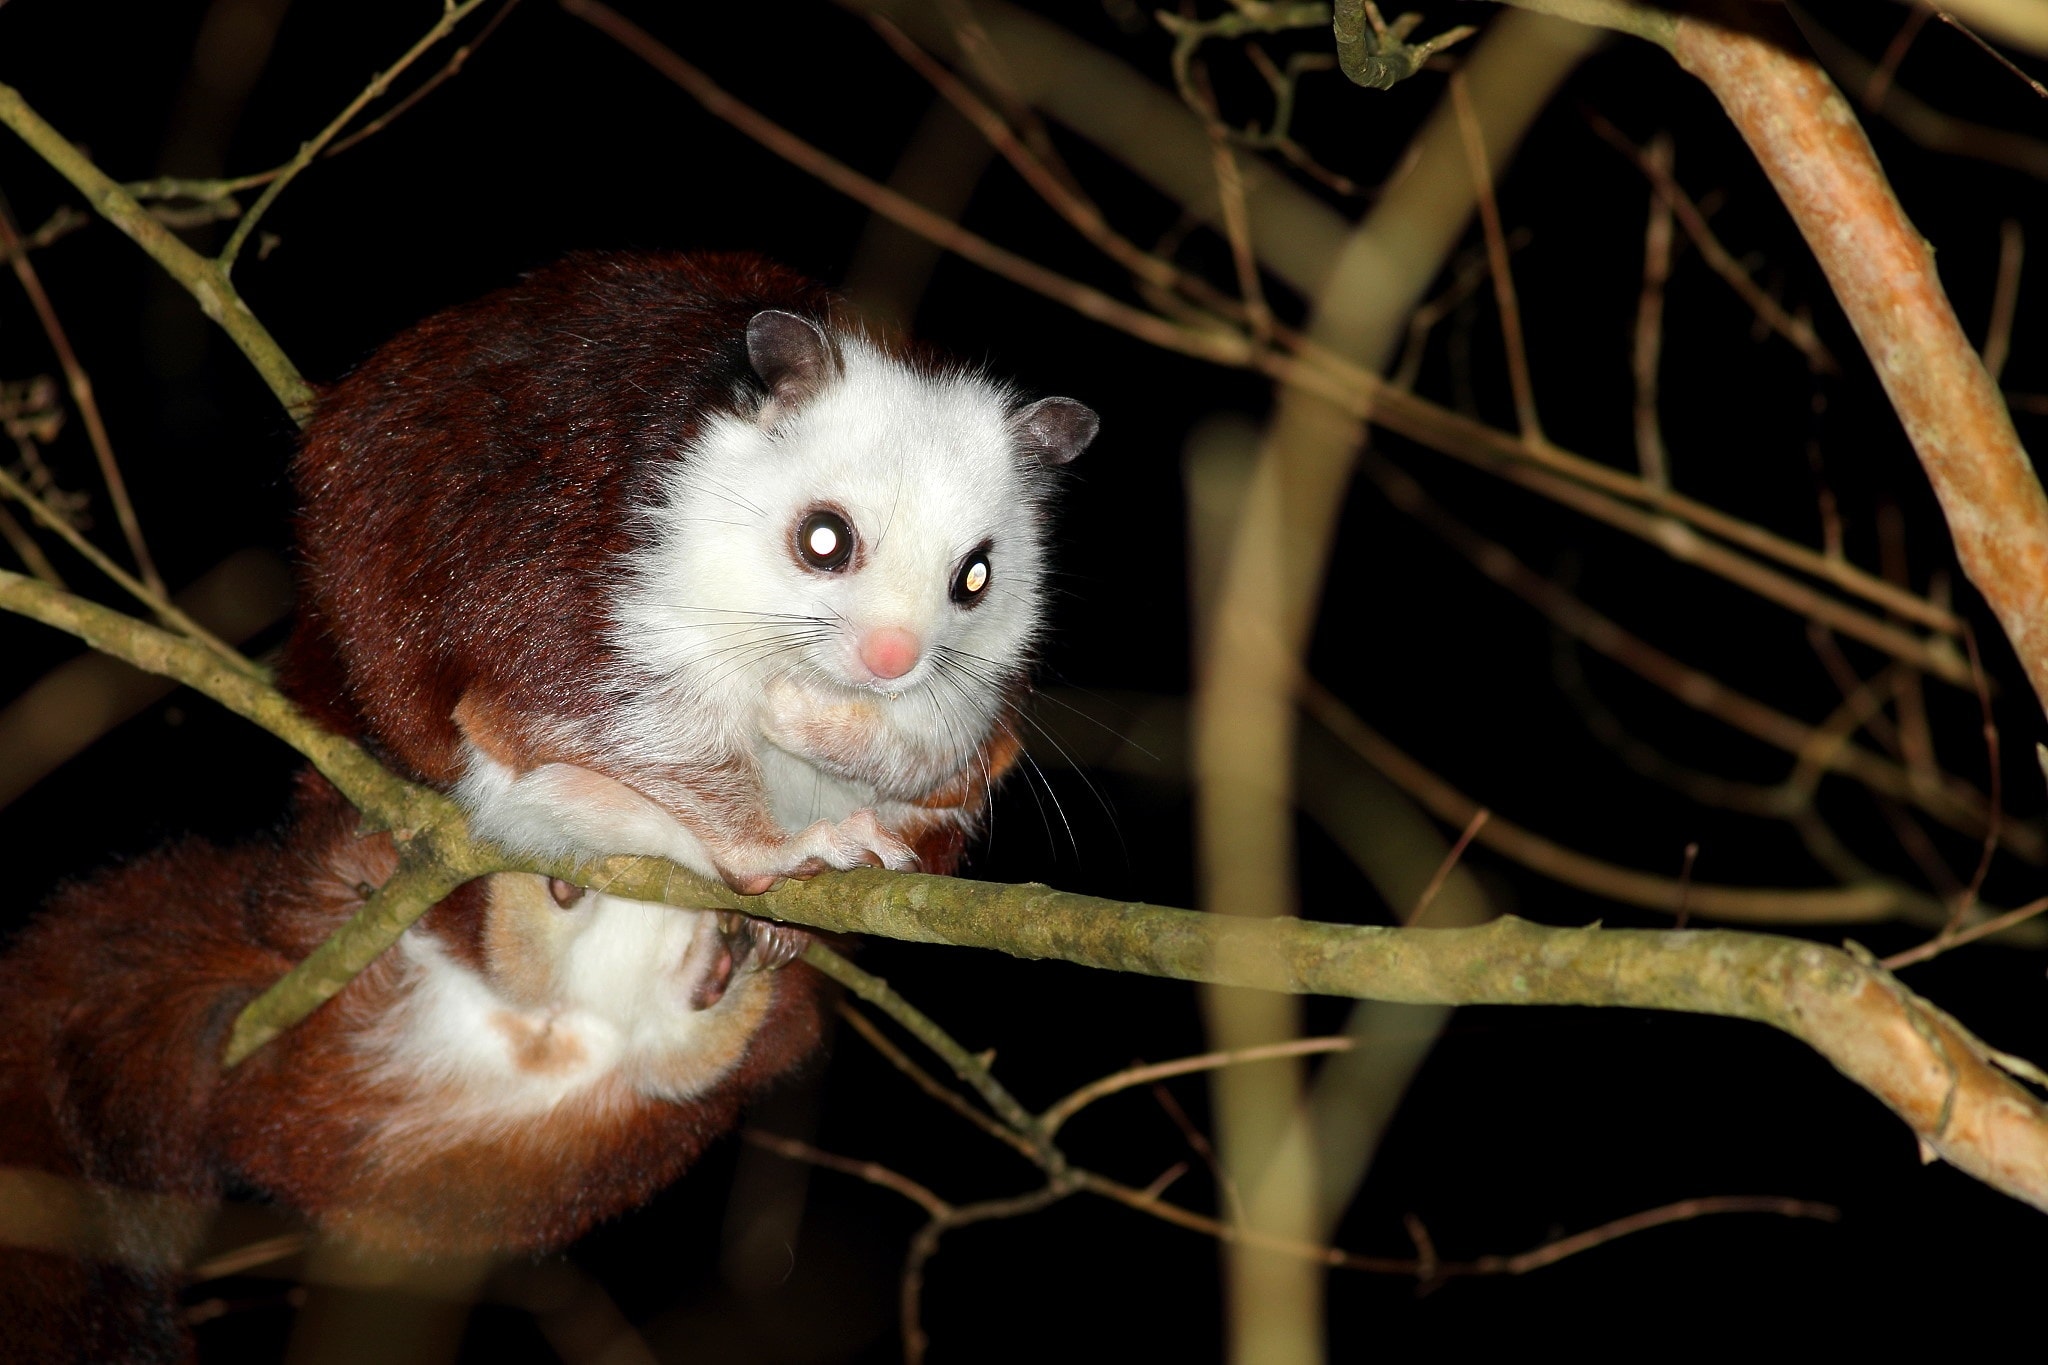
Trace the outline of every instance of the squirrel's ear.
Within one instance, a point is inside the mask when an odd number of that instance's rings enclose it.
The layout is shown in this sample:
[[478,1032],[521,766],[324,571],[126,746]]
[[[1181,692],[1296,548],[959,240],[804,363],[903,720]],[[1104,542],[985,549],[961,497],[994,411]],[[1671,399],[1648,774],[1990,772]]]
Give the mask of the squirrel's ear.
[[768,386],[771,396],[770,412],[764,413],[764,422],[772,423],[774,419],[800,406],[840,371],[840,361],[828,337],[815,323],[787,311],[765,310],[751,317],[746,330],[749,360],[756,373]]
[[1092,442],[1099,428],[1099,418],[1093,410],[1075,400],[1062,397],[1050,397],[1035,402],[1017,412],[1012,419],[1012,426],[1024,450],[1048,466],[1064,465],[1074,459]]

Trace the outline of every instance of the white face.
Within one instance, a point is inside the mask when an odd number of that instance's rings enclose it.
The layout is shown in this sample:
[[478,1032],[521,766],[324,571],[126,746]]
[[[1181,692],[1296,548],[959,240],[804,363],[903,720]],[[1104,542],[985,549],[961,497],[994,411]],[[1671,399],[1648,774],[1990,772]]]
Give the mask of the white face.
[[1045,570],[1041,510],[1049,479],[1036,458],[1019,447],[1010,394],[976,375],[926,375],[853,340],[842,339],[844,372],[767,430],[746,417],[717,418],[678,465],[661,506],[651,510],[652,544],[618,604],[619,643],[643,677],[659,681],[670,717],[687,708],[791,747],[784,734],[866,726],[874,764],[930,771],[934,781],[960,768],[983,742],[1040,629]]

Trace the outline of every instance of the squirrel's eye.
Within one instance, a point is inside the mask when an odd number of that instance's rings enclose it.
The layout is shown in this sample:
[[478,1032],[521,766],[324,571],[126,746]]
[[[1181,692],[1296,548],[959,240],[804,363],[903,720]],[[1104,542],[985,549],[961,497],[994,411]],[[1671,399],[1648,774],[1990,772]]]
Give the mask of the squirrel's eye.
[[819,571],[832,572],[843,568],[850,560],[855,542],[853,530],[844,518],[832,511],[818,510],[807,515],[797,526],[796,545],[799,556],[806,565]]
[[988,549],[984,547],[972,552],[962,564],[957,573],[950,592],[953,602],[963,605],[972,605],[979,600],[990,579],[991,571]]

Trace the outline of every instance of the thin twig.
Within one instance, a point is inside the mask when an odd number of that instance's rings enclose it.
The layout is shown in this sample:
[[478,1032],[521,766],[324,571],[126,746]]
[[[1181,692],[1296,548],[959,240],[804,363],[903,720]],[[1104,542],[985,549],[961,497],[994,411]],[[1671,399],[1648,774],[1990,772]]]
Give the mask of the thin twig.
[[955,1211],[953,1206],[926,1187],[879,1163],[838,1156],[802,1141],[756,1128],[748,1128],[742,1131],[743,1141],[782,1156],[846,1174],[894,1192],[916,1204],[934,1219],[945,1218]]
[[[1520,1275],[1553,1265],[1568,1257],[1649,1229],[1713,1214],[1760,1213],[1830,1222],[1839,1221],[1841,1211],[1830,1204],[1765,1196],[1712,1196],[1685,1200],[1617,1219],[1586,1231],[1513,1256],[1479,1258],[1468,1273]],[[1447,1265],[1442,1268],[1444,1274],[1461,1274],[1463,1267]]]
[[[1675,559],[1704,570],[1794,614],[1825,625],[1959,688],[1971,686],[1967,662],[1944,638],[1930,639],[1858,610],[1776,570],[1734,552],[1672,516],[1646,512],[1533,462],[1495,466],[1501,477],[1663,550]],[[1486,457],[1444,434],[1429,442],[1441,451],[1473,464],[1487,462]],[[1402,430],[1391,418],[1390,405],[1382,404],[1375,416],[1391,429]]]
[[928,1095],[953,1111],[991,1137],[1014,1148],[1029,1159],[1036,1160],[1037,1150],[1028,1139],[1019,1135],[974,1107],[919,1066],[899,1048],[864,1014],[841,1001],[838,1013],[857,1033],[888,1061]]
[[1195,1124],[1165,1085],[1156,1083],[1150,1087],[1153,1099],[1181,1134],[1188,1147],[1200,1159],[1215,1185],[1218,1201],[1232,1226],[1243,1226],[1248,1223],[1247,1212],[1238,1184],[1231,1171],[1220,1159],[1215,1146],[1199,1126]]
[[63,371],[71,397],[83,423],[120,526],[142,580],[160,602],[169,594],[147,547],[87,373],[75,354],[55,309],[44,288],[4,203],[0,203],[0,247],[9,253],[11,266],[32,306]]
[[1979,859],[1969,883],[1957,900],[1948,929],[1952,933],[1975,906],[1998,848],[1998,824],[2001,813],[2002,791],[2002,767],[1997,723],[1979,648],[1973,631],[1966,631],[1964,637],[1975,681],[1981,719],[1981,733],[1987,751],[1990,824],[1985,833]]
[[[1946,916],[1946,908],[1903,886],[1881,883],[1814,889],[1732,887],[1692,884],[1687,901],[1698,914],[1735,922],[1854,923],[1893,917]],[[1477,841],[1538,873],[1597,896],[1669,914],[1679,897],[1675,879],[1616,866],[1569,849],[1495,815],[1476,834]],[[1317,682],[1304,678],[1300,682],[1302,704],[1319,723],[1439,819],[1463,824],[1471,820],[1480,806],[1375,732]]]
[[0,259],[10,260],[16,254],[38,250],[84,227],[92,221],[90,216],[67,204],[57,206],[43,225],[10,245],[0,247]]
[[25,508],[35,520],[60,537],[75,551],[144,606],[165,625],[211,651],[223,663],[256,682],[268,681],[268,673],[177,607],[165,593],[135,579],[78,532],[74,526],[11,475],[4,467],[0,467],[0,495],[11,498]]
[[1209,135],[1213,167],[1226,238],[1230,248],[1240,297],[1255,345],[1263,347],[1271,343],[1274,321],[1263,293],[1242,178],[1234,150],[1215,108],[1213,92],[1209,89],[1206,73],[1198,71],[1200,92],[1205,100],[1199,111]]
[[1062,1168],[1065,1160],[1043,1131],[1038,1119],[1022,1106],[996,1078],[987,1063],[966,1050],[880,978],[866,972],[815,941],[804,951],[803,960],[888,1015],[946,1063],[960,1079],[970,1085],[1004,1124],[1030,1142],[1034,1159],[1051,1172]]
[[56,129],[40,118],[15,89],[0,83],[0,119],[29,145],[39,156],[83,194],[95,210],[137,244],[184,287],[205,314],[228,333],[294,420],[303,423],[311,413],[314,395],[310,386],[247,306],[217,265],[185,245],[160,221],[88,159]]
[[967,0],[936,0],[962,60],[1002,108],[1004,121],[1021,132],[1022,144],[1058,181],[1079,192],[1071,173],[1061,161],[1046,124],[1030,100],[1021,96],[1000,48]]
[[[1488,578],[1540,610],[1558,630],[1632,671],[1682,703],[1789,754],[1812,755],[1822,765],[1880,793],[1912,802],[1950,827],[1977,836],[1987,827],[1986,798],[1961,780],[1943,773],[1932,783],[1858,745],[1835,742],[1817,745],[1815,727],[1752,697],[1662,651],[1594,609],[1559,584],[1523,564],[1505,546],[1478,533],[1438,505],[1412,477],[1387,460],[1368,454],[1360,464],[1396,508],[1426,525]],[[2007,823],[2005,836],[2023,857],[2037,861],[2048,851],[2035,829]]]
[[[1466,252],[1450,269],[1451,281],[1436,295],[1423,302],[1411,312],[1401,355],[1389,373],[1388,384],[1395,389],[1412,391],[1421,370],[1430,334],[1487,280],[1489,272],[1483,247],[1479,252]],[[1511,253],[1528,241],[1528,234],[1522,231],[1509,244]]]
[[1440,862],[1412,908],[1400,922],[1407,928],[1421,923],[1428,910],[1462,857],[1466,849],[1493,814],[1488,808],[1481,806],[1474,812],[1457,839]]
[[0,507],[0,539],[5,539],[33,576],[57,589],[66,589],[66,584],[54,566],[27,530],[11,513]]
[[1660,199],[1671,211],[1705,263],[1747,303],[1762,323],[1798,348],[1817,372],[1834,373],[1840,366],[1818,337],[1809,319],[1788,313],[1780,303],[1756,284],[1746,268],[1720,243],[1697,204],[1681,188],[1672,174],[1653,163],[1644,149],[1638,147],[1603,116],[1589,110],[1584,114],[1594,131],[1632,161],[1647,178]]
[[1450,76],[1450,95],[1473,184],[1488,257],[1520,433],[1524,442],[1537,445],[1545,444],[1533,392],[1517,296],[1514,286],[1483,138],[1462,71]]
[[[1942,782],[1921,676],[1915,670],[1893,670],[1893,698],[1897,720],[1894,734],[1887,740],[1880,717],[1873,717],[1872,733],[1892,745],[1916,784],[1934,787]],[[1876,524],[1881,569],[1887,579],[1904,587],[1911,584],[1903,514],[1896,502],[1886,498],[1876,509]],[[1826,665],[1839,681],[1854,671],[1830,637]]]
[[2043,897],[1954,933],[1943,933],[1918,946],[1882,959],[1881,965],[1888,970],[1897,971],[1980,939],[1994,935],[2048,911],[2048,897]]
[[1076,1187],[1070,1175],[1053,1179],[1043,1188],[1020,1195],[961,1206],[935,1217],[914,1235],[907,1252],[899,1289],[899,1307],[906,1365],[921,1365],[929,1346],[928,1338],[922,1326],[920,1307],[924,1270],[946,1232],[975,1223],[1016,1217],[1035,1212],[1069,1196]]
[[1910,6],[1908,16],[1887,46],[1880,59],[1862,86],[1861,99],[1867,109],[1876,110],[1880,108],[1910,47],[1933,14],[1925,5],[1915,3]]
[[[363,126],[323,148],[318,157],[324,160],[342,154],[385,129],[447,81],[460,74],[466,63],[512,12],[520,0],[506,0],[469,41],[455,47],[436,72]],[[229,196],[272,183],[292,165],[288,162],[268,170],[235,177],[200,178],[162,177],[125,183],[125,190],[139,200],[190,200],[202,205],[227,200]],[[225,203],[224,211],[206,222],[239,215],[240,207]],[[155,211],[169,222],[171,211],[158,207]]]
[[1985,369],[1995,381],[2000,377],[2008,359],[2024,250],[2024,231],[2018,219],[2008,218],[2001,222],[1999,267],[1982,357]]
[[[1643,274],[1632,347],[1636,449],[1644,483],[1656,488],[1669,488],[1669,461],[1661,431],[1658,395],[1666,284],[1670,274],[1673,216],[1669,199],[1653,192],[1645,237]],[[1674,148],[1668,133],[1655,136],[1645,153],[1646,162],[1667,180],[1670,176]]]
[[444,0],[443,13],[433,26],[392,65],[381,72],[318,133],[301,146],[297,154],[275,172],[262,193],[242,215],[214,263],[223,278],[229,277],[245,244],[268,209],[296,177],[319,156],[364,107],[387,92],[392,82],[480,5],[484,0]]
[[1042,161],[1000,115],[934,58],[881,15],[870,14],[869,23],[891,48],[976,128],[1043,200],[1095,247],[1142,282],[1157,289],[1193,299],[1211,311],[1243,321],[1242,305],[1198,277],[1174,265],[1162,252],[1149,252],[1115,230],[1107,221],[1099,207]]
[[518,4],[520,0],[505,0],[504,4],[484,23],[473,38],[453,49],[444,63],[434,74],[393,104],[390,108],[345,137],[338,140],[324,150],[323,157],[339,155],[378,133],[415,106],[442,84],[460,74],[469,59],[493,34]]
[[1178,1076],[1272,1059],[1347,1051],[1355,1045],[1354,1040],[1343,1036],[1299,1039],[1274,1044],[1202,1054],[1162,1063],[1134,1066],[1090,1082],[1048,1107],[1039,1117],[1047,1138],[1051,1138],[1077,1112],[1098,1100],[1135,1087]]
[[[1685,1200],[1619,1219],[1516,1255],[1493,1255],[1462,1262],[1438,1262],[1432,1267],[1440,1278],[1524,1274],[1637,1232],[1704,1216],[1739,1213],[1763,1213],[1833,1222],[1840,1212],[1831,1205],[1777,1197],[1714,1196]],[[1367,1257],[1327,1246],[1278,1237],[1195,1213],[1088,1171],[1075,1172],[1082,1189],[1219,1240],[1247,1245],[1337,1268],[1374,1274],[1422,1278],[1426,1266],[1422,1258]]]
[[890,188],[859,174],[731,96],[700,71],[598,0],[561,0],[563,8],[612,37],[683,89],[713,114],[815,177],[884,216],[996,274],[1058,301],[1084,316],[1115,327],[1165,349],[1240,367],[1251,359],[1251,349],[1242,337],[1225,330],[1203,331],[1184,328],[1058,274],[966,230]]
[[1960,33],[2025,85],[2035,94],[2044,99],[2048,99],[2048,86],[2023,70],[2007,56],[1945,10],[1937,9],[1936,16],[1946,25]]

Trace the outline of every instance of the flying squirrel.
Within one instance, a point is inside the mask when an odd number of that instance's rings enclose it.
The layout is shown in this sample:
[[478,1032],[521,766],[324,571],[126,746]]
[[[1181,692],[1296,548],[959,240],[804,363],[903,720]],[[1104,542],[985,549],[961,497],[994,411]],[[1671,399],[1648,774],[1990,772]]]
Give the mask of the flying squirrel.
[[[309,715],[461,804],[477,834],[516,851],[587,858],[620,853],[665,857],[746,893],[836,867],[954,870],[1018,748],[1016,718],[1045,618],[1048,518],[1058,470],[1094,439],[1096,414],[1070,398],[1027,400],[982,372],[862,330],[823,287],[752,255],[580,253],[411,327],[322,394],[298,452],[300,596],[279,684]],[[637,902],[538,875],[500,874],[458,889],[329,1003],[230,1072],[218,1060],[239,1009],[353,914],[396,865],[388,835],[366,836],[335,789],[309,770],[277,835],[234,849],[187,841],[63,891],[0,960],[0,1163],[196,1208],[248,1194],[300,1211],[324,1232],[403,1255],[547,1251],[647,1199],[734,1125],[745,1102],[816,1050],[823,992],[799,930],[728,912]],[[204,1220],[141,1224],[87,1255],[0,1251],[0,1347],[45,1358],[180,1360],[190,1348],[175,1309],[180,1267]]]

